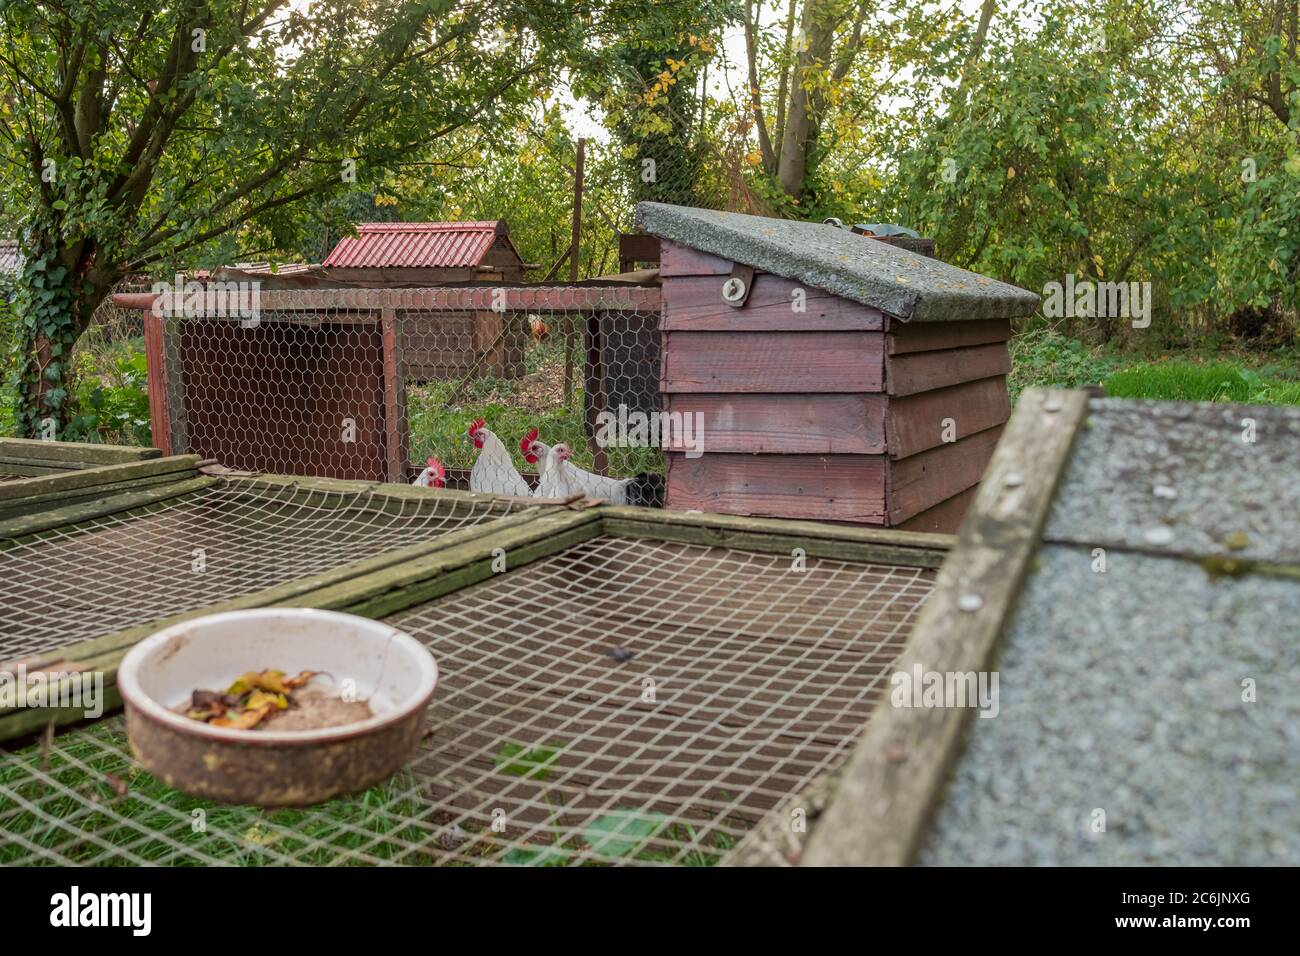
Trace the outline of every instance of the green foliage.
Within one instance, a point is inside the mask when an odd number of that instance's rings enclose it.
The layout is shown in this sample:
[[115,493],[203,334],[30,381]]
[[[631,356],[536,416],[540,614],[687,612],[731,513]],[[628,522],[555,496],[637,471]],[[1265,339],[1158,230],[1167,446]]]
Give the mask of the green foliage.
[[[46,418],[65,428],[74,416],[68,357],[99,302],[125,274],[226,263],[275,250],[304,248],[322,225],[298,214],[300,200],[372,188],[403,163],[419,161],[437,141],[475,129],[484,137],[525,117],[535,82],[556,69],[581,33],[564,0],[370,0],[319,0],[307,5],[272,2],[251,7],[236,0],[211,0],[155,8],[120,0],[49,4],[16,0],[0,6],[7,39],[0,75],[0,156],[13,176],[0,193],[0,220],[22,225],[18,309],[22,323],[16,372],[19,432],[34,435]],[[326,204],[328,224],[345,227],[346,206]]]
[[1009,378],[1009,389],[1013,403],[1022,390],[1029,387],[1076,388],[1101,382],[1120,360],[1099,354],[1099,350],[1090,348],[1080,341],[1066,336],[1050,326],[1042,325],[1014,335],[1010,343],[1013,370]]
[[151,437],[146,357],[141,349],[114,356],[106,369],[101,370],[89,355],[81,356],[84,360],[78,362],[78,401],[79,413],[70,423],[63,437],[67,440],[114,444],[148,446],[152,444]]
[[639,810],[620,809],[605,814],[595,819],[584,828],[584,838],[594,853],[607,857],[630,857],[643,850],[648,842],[663,832],[670,824],[670,819],[661,813]]
[[557,759],[562,748],[562,744],[539,745],[530,748],[523,744],[506,741],[494,759],[495,766],[500,771],[509,775],[536,780],[545,780],[550,774],[551,765]]

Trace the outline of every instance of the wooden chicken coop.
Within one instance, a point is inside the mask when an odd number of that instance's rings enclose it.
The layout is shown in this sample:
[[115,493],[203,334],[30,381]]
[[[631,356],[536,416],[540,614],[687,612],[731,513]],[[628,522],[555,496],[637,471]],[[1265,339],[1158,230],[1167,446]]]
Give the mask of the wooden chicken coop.
[[1026,291],[833,226],[642,202],[637,217],[645,231],[661,238],[662,344],[661,388],[665,412],[702,416],[704,455],[691,458],[681,446],[667,449],[667,506],[676,509],[824,520],[942,532],[958,527],[1010,412],[1006,381],[1011,320],[1034,312],[1039,297]]

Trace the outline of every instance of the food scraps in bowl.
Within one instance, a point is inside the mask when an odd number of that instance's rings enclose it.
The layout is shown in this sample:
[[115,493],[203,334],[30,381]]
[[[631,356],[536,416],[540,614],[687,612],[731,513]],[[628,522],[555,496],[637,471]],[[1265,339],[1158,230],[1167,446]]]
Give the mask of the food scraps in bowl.
[[215,727],[250,730],[273,725],[275,730],[296,731],[321,729],[363,721],[373,716],[369,703],[359,700],[349,700],[305,685],[318,674],[312,671],[302,671],[295,677],[290,677],[282,670],[268,669],[243,673],[223,691],[195,689],[188,704],[177,708],[192,719]]

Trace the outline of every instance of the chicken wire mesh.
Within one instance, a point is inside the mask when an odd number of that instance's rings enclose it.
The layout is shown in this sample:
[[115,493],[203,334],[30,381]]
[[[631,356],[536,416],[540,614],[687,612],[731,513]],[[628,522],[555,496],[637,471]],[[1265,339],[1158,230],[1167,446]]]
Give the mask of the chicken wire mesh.
[[[164,410],[170,452],[213,457],[229,467],[281,473],[426,484],[507,495],[556,497],[595,492],[618,503],[660,504],[662,456],[658,448],[606,423],[656,417],[659,405],[658,291],[640,287],[507,287],[406,290],[345,290],[261,293],[255,314],[206,307],[162,318],[157,358]],[[550,447],[562,445],[556,470],[566,481],[538,490]],[[535,429],[536,450],[520,444]]]
[[387,618],[429,646],[442,673],[427,734],[414,761],[396,777],[362,794],[305,809],[265,811],[212,805],[170,789],[131,762],[121,718],[109,719],[0,756],[0,862],[11,864],[324,865],[351,864],[476,865],[715,864],[772,808],[842,762],[885,689],[887,674],[934,579],[932,570],[809,558],[803,571],[792,570],[789,557],[641,539],[597,537],[553,556]]
[[396,499],[374,488],[337,492],[222,478],[206,487],[141,508],[42,532],[36,540],[0,541],[0,661],[15,659],[246,595],[502,516],[509,505],[449,500],[436,495]]

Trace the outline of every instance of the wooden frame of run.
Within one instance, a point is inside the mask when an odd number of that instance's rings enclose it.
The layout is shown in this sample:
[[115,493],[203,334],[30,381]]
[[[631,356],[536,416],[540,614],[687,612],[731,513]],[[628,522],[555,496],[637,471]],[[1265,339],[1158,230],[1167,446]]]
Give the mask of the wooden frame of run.
[[[599,535],[640,537],[785,555],[800,547],[808,556],[925,568],[939,568],[952,539],[946,535],[828,525],[813,522],[680,512],[607,505],[579,497],[565,502],[524,501],[463,492],[340,480],[265,475],[231,478],[262,488],[297,488],[303,493],[372,491],[395,507],[432,496],[454,506],[502,511],[499,519],[446,533],[439,537],[211,605],[69,645],[19,661],[0,662],[0,671],[23,665],[28,672],[66,673],[99,671],[104,675],[107,710],[120,706],[114,683],[117,665],[134,644],[164,626],[219,611],[261,606],[311,607],[342,610],[377,619],[492,577],[494,561],[504,552],[511,571]],[[87,519],[129,511],[212,485],[222,478],[200,474],[191,458],[162,460],[176,464],[169,481],[95,501],[38,511],[0,522],[0,551],[56,531],[65,532]],[[77,709],[0,710],[0,741],[29,735],[48,726],[72,723],[82,718]]]
[[84,443],[45,441],[30,439],[0,438],[0,519],[18,509],[18,503],[62,502],[87,493],[85,489],[104,486],[114,481],[128,482],[151,472],[161,455],[160,449]]
[[[934,588],[918,616],[907,645],[894,665],[898,672],[909,672],[917,665],[930,672],[980,672],[989,668],[1037,548],[1053,497],[1087,414],[1087,392],[1031,389],[1022,394]],[[859,866],[908,865],[914,860],[953,763],[960,752],[970,716],[969,708],[878,707],[847,763],[823,793],[805,795],[803,803],[816,802],[824,807],[798,862],[803,865]],[[778,862],[756,850],[748,862]]]

